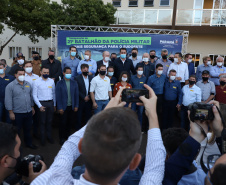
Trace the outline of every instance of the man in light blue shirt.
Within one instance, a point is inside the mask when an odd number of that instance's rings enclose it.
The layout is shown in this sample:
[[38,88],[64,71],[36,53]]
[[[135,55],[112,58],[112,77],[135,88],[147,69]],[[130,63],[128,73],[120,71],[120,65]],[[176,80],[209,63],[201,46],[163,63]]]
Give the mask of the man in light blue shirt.
[[85,57],[85,59],[80,61],[77,68],[77,73],[79,74],[83,73],[81,71],[81,65],[84,64],[88,64],[89,66],[89,74],[87,75],[91,75],[94,76],[97,70],[97,64],[95,60],[91,59],[91,52],[90,50],[86,50],[85,53],[84,59]]
[[71,69],[71,71],[72,77],[70,78],[74,79],[74,77],[78,75],[77,72],[77,68],[80,61],[77,57],[76,59],[76,56],[77,50],[75,46],[71,46],[69,50],[70,56],[67,57],[62,60],[62,64],[61,65],[62,71],[63,71],[65,67],[70,67]]
[[138,49],[137,48],[133,48],[132,51],[132,55],[128,58],[132,60],[134,67],[135,69],[137,65],[137,64],[141,62],[142,62],[142,56],[138,56]]
[[211,65],[211,61],[210,57],[206,56],[204,57],[203,58],[203,64],[202,64],[197,67],[196,74],[197,81],[203,80],[202,79],[202,73],[205,69],[206,70],[210,72],[213,66]]
[[172,62],[171,61],[167,59],[168,54],[168,50],[166,49],[162,49],[161,54],[162,58],[158,60],[157,61],[155,65],[159,64],[159,63],[163,65],[163,73],[166,77],[167,75],[168,69],[170,65]]
[[220,56],[216,58],[217,65],[215,66],[213,66],[210,72],[211,78],[212,76],[211,81],[213,81],[216,86],[220,85],[219,79],[221,75],[226,75],[226,67],[224,67],[224,58]]

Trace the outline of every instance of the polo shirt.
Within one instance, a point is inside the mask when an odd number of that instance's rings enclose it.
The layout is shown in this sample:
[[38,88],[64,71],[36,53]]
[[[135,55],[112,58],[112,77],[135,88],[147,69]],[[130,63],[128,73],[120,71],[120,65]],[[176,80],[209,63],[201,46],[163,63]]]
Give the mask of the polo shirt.
[[2,79],[0,76],[0,102],[3,103],[4,103],[5,95],[5,89],[7,85],[15,79],[13,76],[9,75],[5,75]]
[[160,63],[161,64],[163,65],[163,74],[166,75],[167,75],[168,69],[169,68],[171,63],[173,63],[171,61],[167,59],[167,60],[165,63],[162,59],[158,59],[155,65],[155,66]]
[[[183,96],[182,100],[182,104],[185,106],[187,106],[192,103],[197,102],[201,102],[201,89],[194,84],[190,89],[189,85],[185,85],[182,89],[182,96]],[[181,104],[181,102],[178,103]]]
[[100,76],[101,75],[98,75],[92,79],[90,87],[90,92],[95,92],[95,100],[109,100],[109,96],[108,92],[111,91],[112,91],[110,83],[110,80],[106,75],[103,80]]
[[196,71],[196,75],[197,81],[203,80],[202,79],[202,73],[205,69],[206,70],[210,72],[213,66],[212,65],[208,65],[206,66],[203,64],[202,64],[198,66]]
[[164,85],[166,77],[163,73],[160,77],[156,77],[158,76],[155,74],[153,75],[148,78],[147,85],[148,85],[154,90],[155,94],[159,95],[162,94],[163,94]]
[[130,83],[132,86],[132,88],[139,89],[144,89],[144,84],[146,83],[146,79],[148,79],[144,76],[142,75],[139,79],[137,75],[133,75],[131,78],[131,83]]
[[215,66],[214,65],[211,69],[210,74],[212,78],[211,79],[214,83],[216,85],[220,85],[219,79],[219,75],[223,73],[226,73],[226,67],[222,66],[221,67]]
[[201,81],[199,81],[195,84],[201,89],[202,93],[202,101],[206,101],[209,97],[211,95],[215,95],[215,86],[213,82],[208,80],[207,83],[204,83],[202,79]]
[[179,64],[174,63],[170,64],[170,66],[168,70],[167,74],[169,74],[169,71],[172,69],[176,70],[177,74],[176,72],[176,77],[180,77],[183,78],[179,81],[182,82],[186,82],[184,81],[189,79],[189,74],[188,67],[187,63],[182,62]]
[[75,57],[74,59],[70,59],[72,58],[69,56],[67,57],[62,60],[62,64],[61,65],[62,71],[63,71],[65,67],[70,67],[71,69],[72,78],[73,78],[78,75],[77,70],[77,68],[79,64],[80,60],[79,59]]
[[182,94],[181,86],[180,81],[176,80],[174,80],[171,82],[170,83],[169,78],[167,78],[165,82],[164,89],[164,99],[170,101],[177,100],[178,98],[178,102],[181,102]]
[[226,86],[222,89],[221,87],[223,86],[216,86],[216,93],[215,100],[220,102],[221,103],[226,104]]
[[95,60],[91,59],[87,61],[85,60],[81,60],[78,65],[77,69],[77,73],[79,74],[83,73],[81,71],[81,65],[84,64],[88,64],[89,66],[89,72],[91,72],[94,76],[97,70],[97,64]]

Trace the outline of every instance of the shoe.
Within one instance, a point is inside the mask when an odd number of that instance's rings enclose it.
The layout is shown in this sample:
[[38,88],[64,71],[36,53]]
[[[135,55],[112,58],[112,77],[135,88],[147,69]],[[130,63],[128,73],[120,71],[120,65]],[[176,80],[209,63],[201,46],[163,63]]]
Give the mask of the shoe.
[[49,138],[47,139],[49,143],[54,144],[54,140],[51,138]]
[[38,147],[36,145],[33,144],[25,146],[31,149],[37,149]]
[[43,137],[41,140],[41,145],[44,146],[45,146],[45,139]]

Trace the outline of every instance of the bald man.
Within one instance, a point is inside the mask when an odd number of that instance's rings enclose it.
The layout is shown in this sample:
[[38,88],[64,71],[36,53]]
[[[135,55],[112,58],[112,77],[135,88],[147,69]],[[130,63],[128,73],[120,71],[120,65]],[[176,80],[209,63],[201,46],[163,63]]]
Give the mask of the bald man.
[[[104,51],[102,55],[103,57],[103,59],[98,61],[97,62],[97,69],[100,69],[98,68],[102,65],[105,65],[106,66],[106,70],[109,66],[113,66],[113,63],[110,58],[110,53],[108,51]],[[98,74],[98,70],[97,70],[96,75]]]

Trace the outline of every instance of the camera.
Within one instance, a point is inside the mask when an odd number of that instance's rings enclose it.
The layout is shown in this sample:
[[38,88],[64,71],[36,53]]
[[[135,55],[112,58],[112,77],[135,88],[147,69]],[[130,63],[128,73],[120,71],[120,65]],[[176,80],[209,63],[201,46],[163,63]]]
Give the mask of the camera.
[[193,103],[188,106],[188,110],[190,110],[190,119],[193,123],[196,120],[212,120],[214,119],[214,115],[212,109],[213,105],[211,104],[207,104],[201,103],[195,102],[197,103]]
[[149,91],[146,89],[124,89],[122,93],[122,101],[129,102],[143,102],[138,98],[141,96],[146,96],[144,97],[149,98]]
[[41,170],[42,166],[42,164],[38,161],[41,160],[43,161],[43,157],[39,155],[30,155],[32,154],[25,156],[22,160],[21,158],[21,162],[20,162],[16,171],[16,173],[22,176],[27,176],[28,178],[29,174],[29,163],[32,162],[33,166],[33,171],[35,172],[39,172]]

